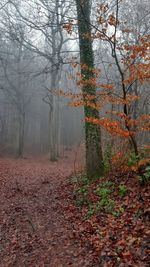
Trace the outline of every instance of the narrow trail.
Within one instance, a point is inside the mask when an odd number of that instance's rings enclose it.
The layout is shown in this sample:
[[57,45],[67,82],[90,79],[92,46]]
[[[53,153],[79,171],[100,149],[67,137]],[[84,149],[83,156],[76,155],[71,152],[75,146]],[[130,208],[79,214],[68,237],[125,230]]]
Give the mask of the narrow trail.
[[70,205],[67,193],[64,189],[67,185],[68,177],[72,174],[74,166],[73,160],[68,163],[68,159],[61,160],[56,163],[51,163],[47,160],[38,160],[26,159],[22,160],[4,159],[0,159],[0,232],[0,267],[64,267],[71,266],[75,267],[86,266],[91,266],[88,257],[88,251],[79,245],[79,241],[74,235],[74,227],[75,223],[74,218],[69,218],[66,212]]

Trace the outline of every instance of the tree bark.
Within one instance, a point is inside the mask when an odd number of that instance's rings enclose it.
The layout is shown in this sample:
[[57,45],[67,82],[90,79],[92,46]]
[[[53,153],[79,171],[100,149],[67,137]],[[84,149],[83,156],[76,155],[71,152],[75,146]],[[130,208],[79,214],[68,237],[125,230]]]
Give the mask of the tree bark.
[[50,148],[49,146],[50,160],[52,161],[56,161],[57,159],[56,142],[55,124],[54,103],[54,98],[53,91],[56,87],[56,76],[54,72],[51,77],[51,90],[52,90],[50,98],[49,113],[49,144]]
[[23,114],[21,114],[19,120],[19,140],[18,153],[18,157],[22,158],[23,157],[24,147],[24,136],[25,120],[25,113]]
[[[94,77],[94,56],[93,52],[91,35],[90,16],[91,6],[89,0],[76,0],[77,13],[78,21],[79,43],[80,53],[81,75],[83,80],[87,81]],[[90,179],[95,176],[102,175],[103,171],[103,162],[101,144],[101,134],[99,125],[96,125],[85,121],[85,129],[86,151],[86,169],[87,175]],[[84,110],[85,118],[88,117],[99,118],[99,112],[95,109],[85,105]],[[90,85],[86,85],[82,87],[83,97],[86,94],[94,96],[96,95],[96,90],[95,86]],[[84,70],[82,67],[84,64],[86,67]],[[92,101],[96,103],[96,99]]]

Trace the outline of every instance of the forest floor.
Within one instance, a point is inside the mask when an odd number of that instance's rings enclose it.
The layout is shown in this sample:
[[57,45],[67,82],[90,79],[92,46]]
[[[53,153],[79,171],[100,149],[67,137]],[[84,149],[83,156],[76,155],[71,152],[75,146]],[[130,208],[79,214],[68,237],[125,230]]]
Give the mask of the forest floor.
[[[133,177],[122,177],[121,179],[125,181],[129,191],[121,189],[125,192],[118,196],[117,191],[113,191],[113,196],[116,202],[114,212],[107,212],[103,210],[97,213],[94,209],[94,203],[97,203],[99,196],[93,194],[98,185],[97,181],[91,185],[83,184],[78,188],[79,184],[70,182],[70,177],[74,172],[74,158],[69,156],[54,163],[44,159],[22,159],[18,160],[5,158],[0,158],[0,267],[67,267],[71,266],[76,267],[111,267],[115,266],[124,267],[135,266],[144,267],[149,266],[148,256],[150,252],[150,246],[148,238],[150,231],[148,222],[150,213],[148,205],[149,205],[148,185],[142,187],[135,181]],[[119,176],[111,177],[119,186]],[[80,205],[81,200],[87,200],[87,196],[91,204],[84,202]]]

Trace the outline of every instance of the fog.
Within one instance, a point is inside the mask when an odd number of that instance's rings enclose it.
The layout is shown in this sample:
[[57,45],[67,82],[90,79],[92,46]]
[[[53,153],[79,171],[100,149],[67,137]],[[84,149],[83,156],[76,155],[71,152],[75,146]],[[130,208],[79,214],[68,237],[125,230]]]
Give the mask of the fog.
[[[65,58],[73,57],[71,52],[64,52],[71,49],[67,42],[68,37],[66,33],[59,24],[63,22],[63,14],[69,8],[65,6],[58,17],[56,9],[60,9],[57,2],[45,1],[12,1],[12,3],[2,6],[1,11],[1,18],[0,25],[1,29],[0,42],[0,67],[1,71],[0,84],[0,150],[1,154],[12,154],[21,157],[30,154],[47,154],[50,158],[54,160],[63,155],[64,151],[72,148],[78,145],[82,142],[84,136],[83,131],[83,113],[82,109],[75,109],[68,104],[68,100],[56,94],[58,89],[73,91],[74,87],[73,82],[68,80],[69,71],[72,71],[69,63],[65,62]],[[26,17],[25,10],[29,12]],[[65,5],[62,1],[61,6]],[[41,15],[38,17],[39,11]]]
[[[72,62],[79,63],[79,54],[77,26],[73,24],[72,29],[68,29],[68,21],[72,24],[72,19],[76,20],[76,11],[74,1],[56,0],[35,0],[24,1],[19,0],[1,1],[0,8],[0,151],[1,155],[12,155],[20,157],[26,156],[31,154],[35,155],[46,154],[51,160],[55,160],[64,155],[64,150],[73,149],[84,143],[84,128],[83,107],[75,108],[70,106],[68,98],[60,96],[58,91],[62,90],[65,92],[79,93],[81,89],[76,86],[76,74],[79,68],[72,67]],[[100,83],[112,83],[119,84],[119,76],[108,44],[97,40],[94,41],[95,61],[96,67],[101,68]],[[133,1],[132,5],[130,1],[126,1],[120,12],[121,19],[125,18],[130,27],[134,27],[141,33],[149,33],[148,14],[147,9],[148,5],[148,1],[142,2],[142,10],[140,1]],[[149,114],[149,104],[146,100],[149,93],[147,85],[138,84],[138,93],[144,92],[144,97],[138,105],[137,112],[141,112],[141,108],[144,102],[144,110]],[[137,37],[137,33],[124,36],[120,34],[119,38],[123,43],[125,39],[132,43]],[[103,132],[103,148],[111,141],[109,135]],[[129,23],[129,18],[128,9],[135,11],[132,18]],[[102,108],[100,112],[102,117],[106,110],[111,107],[109,105]],[[93,7],[97,5],[97,1],[93,1]],[[93,10],[93,22],[96,15]],[[110,1],[113,10],[113,1]],[[142,138],[147,138],[145,133]]]

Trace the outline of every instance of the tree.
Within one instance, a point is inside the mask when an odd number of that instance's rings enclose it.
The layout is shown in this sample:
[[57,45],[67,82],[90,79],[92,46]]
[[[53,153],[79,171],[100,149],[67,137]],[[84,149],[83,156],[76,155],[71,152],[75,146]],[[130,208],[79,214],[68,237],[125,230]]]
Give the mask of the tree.
[[30,67],[30,63],[27,57],[26,56],[26,51],[23,50],[23,46],[21,42],[16,44],[17,43],[12,40],[8,42],[9,41],[7,41],[5,49],[6,51],[6,46],[9,51],[11,55],[7,55],[7,57],[3,57],[1,60],[1,71],[2,69],[4,75],[4,79],[1,82],[1,86],[3,87],[3,91],[7,100],[11,105],[12,109],[14,108],[17,112],[16,113],[16,119],[17,123],[16,132],[18,132],[17,156],[19,157],[23,157],[24,149],[25,122],[26,113],[32,98],[32,93],[27,92],[29,77],[30,79],[30,75],[26,69]]
[[[76,0],[77,14],[78,22],[79,44],[80,52],[80,56],[81,74],[83,85],[82,89],[83,95],[83,99],[85,94],[95,97],[96,93],[96,89],[95,85],[91,85],[89,82],[90,80],[95,78],[94,67],[94,58],[92,44],[91,34],[90,17],[90,12],[91,6],[89,0],[79,1],[81,0]],[[96,175],[101,175],[103,172],[103,164],[101,144],[101,134],[99,125],[96,125],[89,122],[85,121],[85,131],[86,153],[86,168],[87,176],[91,178]],[[98,120],[99,116],[99,112],[94,108],[84,105],[84,111],[85,117],[92,117]],[[96,104],[96,98],[93,99],[93,104]]]
[[[108,5],[108,3],[99,5],[97,11],[96,24],[92,24],[92,28],[96,31],[93,34],[93,39],[105,41],[105,47],[109,43],[108,49],[111,55],[112,59],[110,63],[106,61],[104,65],[109,64],[109,69],[115,66],[116,73],[118,73],[117,81],[112,79],[112,85],[106,84],[102,85],[102,84],[97,85],[98,88],[102,87],[108,89],[114,89],[108,92],[102,92],[105,96],[105,102],[100,95],[99,100],[107,105],[108,104],[116,104],[115,110],[112,112],[107,109],[107,114],[113,115],[113,117],[106,117],[107,115],[101,120],[95,120],[94,117],[87,121],[104,126],[110,133],[122,136],[123,137],[127,137],[131,144],[134,153],[138,156],[138,144],[137,135],[142,129],[145,131],[150,129],[146,121],[149,116],[140,116],[135,109],[139,103],[139,87],[145,81],[147,82],[149,78],[149,60],[148,56],[149,46],[149,37],[147,25],[143,22],[142,27],[137,28],[138,21],[136,21],[136,29],[127,26],[127,21],[123,20],[125,16],[120,17],[119,15],[120,2],[116,0],[114,6]],[[141,122],[141,118],[145,118],[146,127],[142,127]],[[143,21],[143,15],[141,18],[137,20]],[[106,77],[107,79],[108,72],[107,71]],[[125,40],[124,35],[127,35]]]
[[[59,106],[58,101],[58,97],[54,97],[54,91],[59,88],[60,74],[60,69],[63,63],[63,54],[64,44],[69,41],[70,38],[65,38],[62,25],[64,24],[66,15],[70,7],[71,3],[66,3],[66,0],[46,1],[42,0],[36,1],[30,1],[31,3],[26,2],[22,1],[13,1],[9,0],[10,7],[13,7],[18,16],[21,21],[26,27],[28,32],[32,32],[33,36],[25,37],[23,41],[24,47],[28,49],[36,54],[41,57],[45,58],[45,67],[43,68],[42,73],[46,73],[48,79],[45,79],[46,89],[46,93],[43,99],[49,106],[49,128],[48,132],[49,144],[49,158],[53,161],[57,160],[58,153],[57,145],[59,137],[59,134],[55,133],[58,132],[60,127],[59,123],[56,123],[56,117],[59,117],[58,113],[61,112],[56,108]],[[41,36],[41,42],[37,43],[34,39],[34,37],[36,41],[37,36]],[[12,11],[6,13],[9,18],[13,17]],[[26,9],[31,12],[30,16],[25,14],[24,9]],[[11,19],[12,29],[15,20]],[[19,43],[19,41],[15,32],[14,36]]]
[[[145,102],[145,97],[142,92],[144,88],[143,83],[144,81],[148,82],[149,76],[149,59],[148,55],[149,51],[149,37],[147,24],[145,27],[145,18],[142,26],[139,26],[140,30],[128,27],[126,19],[124,22],[124,16],[120,17],[120,5],[123,4],[116,0],[114,6],[112,3],[98,4],[96,15],[92,21],[93,22],[88,21],[85,15],[87,11],[87,2],[85,7],[78,2],[78,12],[79,34],[80,48],[81,68],[81,80],[78,81],[78,85],[82,85],[83,91],[82,95],[77,94],[69,98],[74,99],[73,106],[79,106],[84,105],[85,109],[96,107],[95,109],[100,110],[103,115],[101,119],[97,118],[92,114],[86,114],[86,122],[100,125],[113,136],[122,137],[120,140],[125,140],[129,141],[131,150],[135,153],[136,157],[138,157],[139,140],[142,131],[149,131],[148,119],[149,115],[145,116],[141,107]],[[95,42],[95,47],[99,42],[102,48],[104,43],[105,52],[100,66],[98,65],[101,69],[101,75],[97,76],[97,82],[94,76],[94,71],[96,74],[96,70],[92,69],[93,65],[90,69],[90,78],[88,77],[89,73],[88,62],[88,54],[91,60],[92,58],[88,49],[86,50],[88,44],[92,37]],[[87,89],[91,84],[94,88],[96,87],[95,95],[90,95]],[[135,20],[137,26],[143,19],[143,13],[141,18],[137,17]],[[89,33],[88,25],[90,23],[93,34]],[[83,56],[85,51],[85,58]],[[107,51],[109,56],[107,58]],[[103,76],[105,76],[105,82],[103,77]],[[128,142],[122,141],[127,144]],[[139,100],[139,95],[141,99]]]

